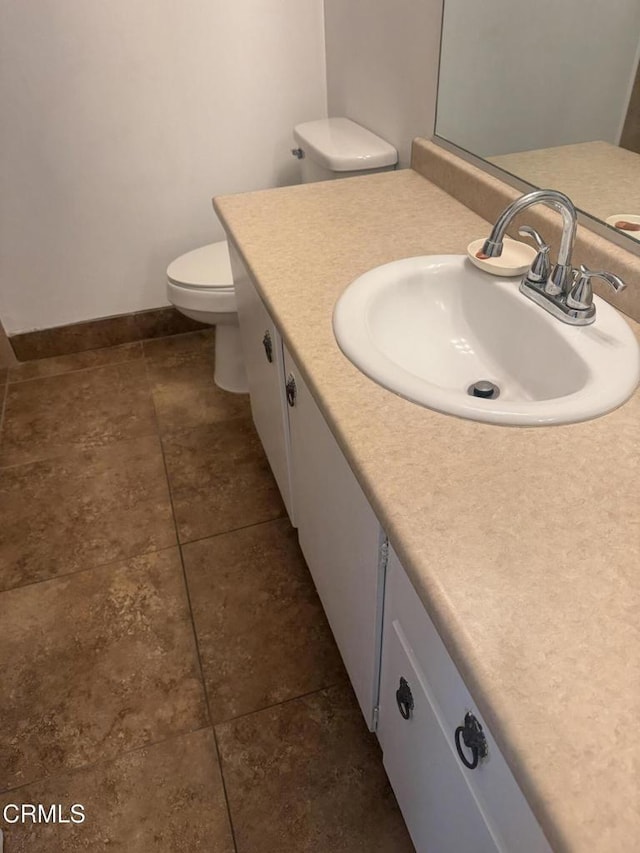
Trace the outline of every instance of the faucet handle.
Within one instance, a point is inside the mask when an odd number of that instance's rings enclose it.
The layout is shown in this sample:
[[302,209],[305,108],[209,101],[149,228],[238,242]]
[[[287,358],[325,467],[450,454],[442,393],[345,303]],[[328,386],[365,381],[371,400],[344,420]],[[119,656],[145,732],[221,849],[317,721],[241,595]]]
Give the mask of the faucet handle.
[[548,245],[536,229],[527,225],[523,225],[518,230],[519,235],[533,239],[539,250],[549,249]]
[[583,265],[581,265],[577,274],[575,281],[567,297],[567,305],[571,308],[584,311],[588,310],[592,307],[593,299],[593,295],[591,281],[592,278],[599,278],[605,281],[618,293],[626,287],[625,283],[617,276],[611,273],[604,271],[596,271],[590,270]]
[[537,230],[529,226],[525,225],[519,228],[518,232],[520,236],[532,238],[537,246],[538,252],[526,277],[527,281],[534,284],[543,284],[547,282],[551,272],[549,256],[550,247],[544,240]]

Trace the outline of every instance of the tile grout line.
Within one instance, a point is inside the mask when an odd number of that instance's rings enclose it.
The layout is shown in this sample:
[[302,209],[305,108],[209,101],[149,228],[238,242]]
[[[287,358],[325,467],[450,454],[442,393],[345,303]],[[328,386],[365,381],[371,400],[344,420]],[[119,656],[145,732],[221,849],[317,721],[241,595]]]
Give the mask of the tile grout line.
[[[152,436],[158,437],[157,423],[151,430],[144,423],[144,418],[138,416],[131,427],[128,427],[124,434],[109,437],[108,441],[101,443],[86,443],[88,434],[77,436],[65,442],[52,444],[34,455],[24,458],[19,455],[16,462],[9,456],[8,462],[0,457],[0,472],[33,465],[51,463],[78,454],[103,452],[122,444],[136,442]],[[102,365],[87,369],[68,371],[57,375],[38,377],[14,383],[7,382],[4,408],[5,414],[10,389],[19,389],[37,382],[45,383],[65,377],[73,377],[91,372],[120,370],[128,364],[144,372],[144,389],[149,395],[149,403],[154,402],[149,389],[145,363],[142,356],[138,359]],[[131,387],[135,395],[142,387],[142,379],[134,376]],[[115,376],[118,380],[115,392],[121,392],[123,383],[122,378]],[[142,403],[136,396],[134,401],[137,408]],[[130,372],[124,379],[128,382],[131,378]],[[142,419],[142,425],[138,423]]]
[[271,524],[288,518],[286,511],[283,514],[270,519],[241,526],[222,531],[193,539],[188,540],[180,543],[180,547],[191,545],[210,539],[216,538],[251,528]]
[[222,769],[222,763],[216,734],[213,725],[209,698],[204,673],[200,648],[194,618],[193,609],[177,522],[173,499],[173,495],[168,470],[164,448],[164,444],[148,369],[147,356],[143,355],[146,377],[152,400],[163,462],[164,469],[178,549],[182,571],[183,584],[188,606],[193,638],[209,725],[213,735],[215,748],[229,826],[234,847],[237,852],[237,846],[225,781]]
[[211,726],[211,716],[200,652],[196,631],[192,605],[187,580],[173,498],[163,440],[151,382],[148,370],[147,357],[143,356],[146,378],[152,402],[157,433],[160,445],[164,472],[176,540],[182,572],[183,583],[189,609],[189,615],[203,689],[209,724]]
[[97,453],[106,452],[120,445],[129,444],[153,437],[159,437],[156,431],[146,431],[131,437],[120,438],[105,444],[90,446],[73,445],[65,446],[63,450],[49,455],[12,463],[7,465],[0,465],[0,472],[14,470],[18,468],[55,462],[76,455],[90,453]]
[[[164,449],[163,435],[160,425],[150,380],[147,371],[147,375],[153,403],[168,489],[183,574],[184,585],[189,607],[194,639],[201,673],[210,725],[215,734],[216,726],[226,724],[279,706],[336,687],[340,686],[340,682],[334,682],[299,695],[293,696],[280,702],[276,702],[214,723],[210,708],[210,704],[205,681],[190,592],[187,579],[183,551],[185,546],[249,529],[275,523],[288,518],[286,510],[280,515],[270,519],[245,525],[183,542],[180,540],[171,486]],[[224,777],[221,764],[219,750],[217,751],[224,786]],[[145,354],[144,358],[146,366],[147,358]]]
[[[96,347],[92,349],[54,355],[43,358],[35,358],[20,362],[16,365],[7,369],[6,385],[21,385],[25,382],[34,382],[38,379],[52,379],[59,376],[65,376],[69,373],[86,373],[92,370],[98,370],[102,367],[112,367],[116,365],[129,364],[143,360],[148,357],[145,351],[145,344],[155,341],[164,341],[174,338],[182,338],[204,330],[195,330],[195,332],[182,332],[176,335],[166,335],[156,338],[144,338],[109,347]],[[46,373],[41,376],[29,376],[25,379],[11,379],[11,372],[25,364],[30,364],[34,362],[44,362],[56,358],[70,358],[81,355],[86,352],[99,352],[105,350],[112,350],[127,347],[129,352],[139,348],[140,354],[135,358],[125,358],[114,361],[107,361],[103,364],[91,364],[86,367],[72,367],[67,370],[61,370],[55,373]]]
[[[152,554],[171,550],[177,546],[180,557],[183,580],[202,685],[208,720],[208,725],[177,732],[173,732],[162,738],[144,743],[132,749],[117,752],[112,756],[100,758],[96,761],[76,767],[60,767],[54,773],[28,781],[2,791],[4,795],[66,775],[72,776],[116,761],[127,755],[157,746],[200,731],[212,731],[232,839],[236,851],[237,844],[217,736],[212,718],[193,612],[183,553],[183,545],[275,522],[287,517],[284,513],[280,516],[196,539],[188,543],[180,542],[171,486],[169,477],[162,433],[149,370],[149,358],[143,350],[141,358],[67,371],[61,374],[50,374],[51,377],[71,373],[85,372],[102,368],[129,363],[136,364],[142,361],[144,380],[150,393],[153,408],[155,429],[149,434],[157,438],[162,453],[163,465],[176,537],[176,544],[138,554],[125,556],[102,563],[7,589],[0,592],[23,588],[113,566]],[[315,694],[336,685],[331,684],[298,696],[221,721],[215,725],[221,725]],[[0,409],[0,429],[2,425],[10,384],[8,372],[3,387],[2,405]],[[17,381],[12,385],[50,377],[44,376]],[[35,463],[19,463],[11,468]]]
[[224,719],[212,724],[212,727],[215,733],[216,728],[235,723],[247,718],[291,703],[332,689],[341,687],[343,683],[338,681],[306,692],[271,704]]
[[[62,458],[70,454],[99,450],[111,447],[124,441],[131,441],[153,435],[159,439],[162,448],[161,435],[149,375],[147,359],[144,346],[146,341],[165,340],[180,336],[146,339],[121,345],[140,348],[138,358],[119,360],[91,366],[66,370],[51,374],[10,381],[11,369],[7,369],[2,391],[2,401],[0,405],[0,431],[3,427],[10,388],[37,382],[44,382],[66,376],[72,376],[122,367],[126,365],[141,366],[145,378],[146,386],[154,411],[155,429],[151,432],[146,432],[127,438],[122,438],[97,447],[77,445],[66,446],[61,452],[49,453],[43,456],[0,465],[0,472],[24,466],[47,462],[51,460]],[[99,350],[112,350],[118,347],[104,347]],[[193,332],[186,332],[183,336],[193,335]],[[72,352],[69,356],[77,355]]]
[[[89,372],[105,368],[143,361],[142,347],[140,354],[137,358],[129,359],[125,358],[121,360],[111,361],[100,364],[91,365],[84,367],[73,368],[66,370],[61,370],[58,372],[45,374],[38,376],[32,376],[22,379],[10,379],[10,372],[7,379],[7,385],[17,385],[44,379],[57,378],[64,375]],[[14,367],[9,370],[15,370]],[[26,364],[31,362],[23,362]]]
[[[144,749],[159,745],[195,732],[205,730],[213,730],[197,641],[190,601],[186,584],[182,554],[180,549],[171,493],[167,472],[164,452],[155,405],[144,354],[140,358],[143,363],[145,378],[152,401],[156,431],[150,434],[158,438],[163,461],[163,465],[176,537],[176,544],[101,564],[56,576],[43,579],[4,590],[0,590],[0,594],[17,589],[21,589],[81,574],[99,569],[105,569],[114,565],[151,554],[171,550],[177,547],[179,555],[189,608],[189,614],[195,642],[205,701],[207,709],[208,725],[200,728],[187,730],[183,732],[173,733],[168,737],[157,741],[148,742],[130,750],[126,750],[108,758],[103,759],[75,768],[60,768],[59,773],[33,780],[16,787],[0,791],[0,794],[10,793],[29,786],[34,785],[63,774],[74,774],[78,772],[95,768]],[[219,765],[220,761],[214,733],[214,742]],[[1,428],[4,404],[0,416],[0,426]],[[9,389],[7,380],[6,389]]]
[[[160,341],[165,341],[171,339],[177,339],[186,338],[187,336],[214,337],[211,326],[208,325],[202,328],[179,333],[160,336],[143,338],[138,341],[143,347],[143,353],[144,351],[144,345],[150,343]],[[143,354],[147,357],[146,353]]]
[[4,593],[32,587],[41,584],[72,577],[93,571],[105,569],[155,554],[159,554],[169,550],[175,549],[177,545],[170,545],[164,547],[138,553],[133,555],[125,556],[116,559],[90,566],[56,575],[5,588],[0,588],[0,596]]
[[137,345],[144,347],[144,344],[151,342],[177,338],[183,338],[190,335],[195,335],[210,332],[211,327],[207,325],[202,327],[181,332],[158,335],[153,335],[145,337],[137,337],[130,340],[124,340],[118,343],[106,344],[87,348],[68,351],[51,353],[49,355],[35,356],[30,358],[18,359],[16,355],[16,362],[17,366],[34,362],[45,362],[54,359],[80,356],[86,353],[90,353],[128,347],[133,347]]
[[211,727],[213,735],[216,752],[218,759],[218,764],[222,786],[227,812],[229,824],[234,850],[238,853],[238,846],[235,829],[232,817],[226,782],[224,774],[217,734],[213,725]]
[[64,353],[39,359],[29,359],[23,362],[18,362],[17,367],[34,362],[45,362],[51,359],[72,357],[81,355],[88,352],[96,352],[116,349],[120,347],[132,350],[139,347],[140,355],[135,358],[110,361],[100,364],[90,365],[86,367],[72,368],[54,373],[20,379],[10,380],[11,371],[16,369],[16,366],[8,368],[6,382],[7,386],[43,379],[51,378],[72,373],[86,372],[106,367],[141,361],[147,357],[145,351],[145,343],[185,337],[205,330],[196,330],[172,335],[168,335],[141,339],[111,346],[93,348],[89,350],[80,350],[76,352]]
[[211,724],[201,727],[178,732],[174,732],[165,737],[144,743],[138,746],[119,752],[112,756],[103,757],[91,762],[74,767],[66,767],[62,766],[50,774],[32,779],[19,785],[0,790],[0,798],[4,796],[31,786],[38,785],[55,779],[60,776],[74,776],[82,772],[93,770],[144,750],[167,744],[175,740],[201,732],[212,730]]
[[324,687],[236,716],[221,720],[214,724],[210,721],[204,726],[170,733],[166,737],[162,737],[119,752],[111,756],[102,757],[88,763],[73,767],[61,766],[51,773],[47,775],[36,777],[18,785],[0,789],[0,797],[16,792],[28,787],[41,784],[55,779],[60,776],[74,776],[80,773],[93,770],[144,750],[167,744],[175,740],[205,731],[212,731],[214,738],[219,765],[226,799],[226,789],[217,740],[216,728],[227,725],[298,700],[306,698],[340,686],[340,683],[334,683]]

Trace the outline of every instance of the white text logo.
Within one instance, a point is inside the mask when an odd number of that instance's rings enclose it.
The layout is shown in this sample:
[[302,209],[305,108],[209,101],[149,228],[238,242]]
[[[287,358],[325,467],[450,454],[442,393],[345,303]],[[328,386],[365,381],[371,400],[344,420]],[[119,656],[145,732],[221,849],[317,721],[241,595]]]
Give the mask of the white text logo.
[[[72,804],[69,809],[60,804],[54,804],[48,805],[24,803],[26,804],[8,804],[4,806],[2,814],[4,822],[8,824],[24,824],[28,823],[35,824],[82,824],[85,820],[84,806],[80,804]],[[0,853],[2,853],[2,838],[0,833]]]

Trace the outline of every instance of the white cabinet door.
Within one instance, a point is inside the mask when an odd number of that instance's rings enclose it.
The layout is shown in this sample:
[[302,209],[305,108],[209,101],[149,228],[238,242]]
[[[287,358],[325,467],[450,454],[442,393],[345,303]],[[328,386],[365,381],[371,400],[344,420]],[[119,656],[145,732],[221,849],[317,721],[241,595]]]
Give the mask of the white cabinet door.
[[288,380],[295,382],[295,398],[289,412],[293,480],[299,541],[358,700],[368,725],[373,728],[373,714],[378,695],[382,604],[382,570],[379,564],[381,533],[379,524],[338,445],[285,347],[285,370]]
[[[378,735],[384,754],[384,763],[404,816],[419,853],[498,850],[513,853],[551,853],[551,848],[459,673],[393,549],[389,549],[385,595],[381,690]],[[474,769],[465,767],[456,750],[455,731],[463,722],[467,711],[471,712],[482,727],[488,754]],[[414,708],[407,721],[399,711],[396,695],[403,677],[413,694]],[[466,747],[461,747],[468,760],[472,757]]]
[[[496,843],[460,770],[445,733],[441,727],[429,694],[429,689],[412,654],[398,620],[385,624],[378,735],[383,749],[383,762],[414,844],[418,853],[494,853],[501,849]],[[400,679],[404,679],[413,704],[411,711],[403,705],[407,720],[403,717],[397,703],[396,692],[400,687]]]
[[284,395],[283,376],[284,372],[282,342],[279,334],[260,298],[236,249],[229,240],[229,246],[239,319],[242,347],[249,387],[252,416],[291,521],[295,524],[288,452],[288,420]]

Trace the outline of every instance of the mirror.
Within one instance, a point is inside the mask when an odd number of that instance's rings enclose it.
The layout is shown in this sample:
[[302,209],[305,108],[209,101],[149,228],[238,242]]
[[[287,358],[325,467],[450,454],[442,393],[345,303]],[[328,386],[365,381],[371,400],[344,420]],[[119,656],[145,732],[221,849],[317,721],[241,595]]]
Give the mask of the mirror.
[[640,2],[634,0],[540,0],[535,4],[521,0],[484,0],[480,7],[475,0],[445,0],[436,124],[436,135],[537,187],[558,189],[570,196],[578,208],[640,242]]

